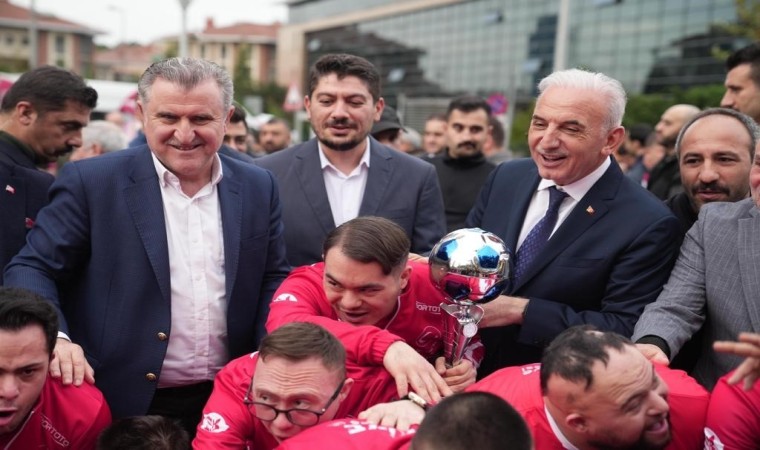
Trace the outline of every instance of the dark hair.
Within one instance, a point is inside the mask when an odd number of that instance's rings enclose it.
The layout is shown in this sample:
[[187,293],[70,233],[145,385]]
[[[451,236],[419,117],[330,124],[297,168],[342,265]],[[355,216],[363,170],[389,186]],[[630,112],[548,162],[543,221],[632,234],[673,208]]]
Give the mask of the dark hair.
[[327,369],[339,371],[341,378],[345,378],[346,374],[345,364],[346,358],[346,352],[340,341],[321,326],[312,323],[300,322],[292,322],[279,327],[262,339],[258,351],[260,359],[264,361],[270,356],[279,357],[292,361],[301,361],[314,357],[319,358]]
[[97,103],[98,95],[96,90],[91,87],[87,86],[83,78],[73,72],[52,66],[43,66],[24,73],[17,79],[3,97],[0,107],[3,113],[11,112],[19,102],[25,101],[29,102],[38,114],[42,115],[50,111],[60,111],[66,109],[68,101],[78,103],[90,109],[94,109]]
[[266,121],[265,124],[267,125],[271,125],[280,124],[284,125],[286,129],[290,130],[290,126],[289,124],[285,119],[278,117],[272,117]]
[[760,88],[760,42],[756,42],[736,51],[729,56],[726,61],[726,69],[729,71],[742,64],[750,64],[750,77],[755,85]]
[[445,122],[447,121],[447,114],[445,113],[434,113],[432,114],[431,114],[427,117],[425,122],[427,123],[429,121],[433,120]]
[[505,140],[505,131],[503,126],[500,120],[493,116],[489,116],[489,125],[491,126],[491,130],[490,134],[494,145],[497,149],[503,147]]
[[530,450],[533,446],[530,432],[525,422],[518,412],[504,400],[490,393],[482,392],[469,392],[454,395],[443,400],[428,412],[414,436],[411,447],[415,450],[468,450],[472,449],[483,450],[499,450],[505,448],[513,450]]
[[687,130],[695,124],[699,120],[705,117],[715,115],[721,115],[731,117],[735,119],[744,126],[750,138],[750,144],[748,149],[751,161],[754,157],[756,144],[760,136],[760,126],[750,117],[745,114],[735,110],[727,108],[710,108],[700,112],[683,125],[677,137],[675,148],[676,154],[680,157],[683,138]]
[[308,90],[308,96],[311,97],[318,84],[320,79],[331,74],[336,74],[339,80],[349,76],[357,77],[365,83],[375,103],[379,100],[381,87],[379,73],[373,64],[361,57],[348,54],[328,54],[319,58],[310,69],[309,73]]
[[36,293],[23,289],[0,286],[0,330],[13,331],[18,331],[30,325],[38,325],[42,327],[46,341],[46,348],[51,356],[55,346],[58,333],[58,319],[57,312],[52,304]]
[[653,127],[651,125],[644,123],[638,123],[631,126],[628,130],[628,135],[630,140],[634,141],[638,141],[642,146],[646,145],[647,139],[651,135],[653,131]]
[[545,350],[541,361],[540,378],[542,393],[546,396],[549,377],[553,375],[572,382],[585,382],[585,389],[589,390],[593,383],[592,367],[597,360],[606,366],[609,360],[609,350],[614,349],[621,352],[626,345],[634,345],[630,340],[616,333],[599,331],[589,325],[571,327],[559,334]]
[[456,110],[468,113],[481,109],[485,111],[488,117],[492,115],[492,110],[489,104],[482,97],[474,96],[461,96],[452,100],[449,104],[446,114],[446,121],[451,116],[452,111]]
[[190,438],[188,433],[181,425],[171,418],[155,415],[122,418],[115,421],[102,431],[97,441],[96,450],[181,450],[190,449]]
[[230,122],[235,124],[242,122],[245,124],[247,129],[247,125],[245,121],[247,115],[245,110],[238,102],[233,102],[233,108],[234,106],[233,112],[230,118]]
[[323,247],[323,256],[334,247],[340,247],[342,253],[351,259],[363,263],[378,263],[381,267],[384,274],[388,275],[394,270],[405,266],[411,246],[410,241],[404,230],[399,225],[392,221],[381,217],[363,216],[348,221],[331,231],[325,240]]

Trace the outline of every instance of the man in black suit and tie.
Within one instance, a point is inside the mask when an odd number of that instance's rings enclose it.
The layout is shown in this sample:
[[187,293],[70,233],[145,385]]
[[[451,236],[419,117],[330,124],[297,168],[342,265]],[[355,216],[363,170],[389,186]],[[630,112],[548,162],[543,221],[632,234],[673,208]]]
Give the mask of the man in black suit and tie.
[[600,329],[628,336],[646,304],[654,301],[666,280],[677,254],[679,226],[677,220],[664,204],[625,176],[610,155],[621,145],[625,132],[621,124],[626,102],[625,92],[619,82],[604,75],[574,69],[552,73],[539,84],[539,94],[528,134],[532,160],[524,159],[501,164],[492,172],[467,220],[467,226],[478,226],[503,238],[509,248],[516,250],[512,284],[506,293],[486,305],[481,335],[487,353],[478,375],[483,376],[500,367],[539,361],[543,348],[565,329],[573,325],[591,324]]
[[256,164],[273,172],[278,181],[282,202],[288,260],[292,266],[311,264],[321,260],[322,243],[329,232],[341,224],[358,216],[374,215],[393,220],[405,230],[412,244],[411,252],[426,253],[445,233],[445,220],[442,196],[434,168],[428,163],[385,146],[368,136],[374,122],[379,119],[384,107],[384,101],[380,94],[380,76],[376,68],[364,58],[345,54],[328,54],[316,61],[309,74],[308,94],[303,102],[317,138],[256,160]]
[[[88,123],[91,110],[96,106],[97,92],[86,84],[82,78],[72,72],[51,66],[44,66],[23,74],[5,94],[0,107],[2,118],[0,129],[0,209],[0,271],[21,248],[25,243],[27,231],[33,226],[37,213],[47,202],[47,191],[53,180],[52,176],[37,169],[38,165],[53,162],[60,156],[82,145],[82,128]],[[0,286],[4,280],[0,273]]]

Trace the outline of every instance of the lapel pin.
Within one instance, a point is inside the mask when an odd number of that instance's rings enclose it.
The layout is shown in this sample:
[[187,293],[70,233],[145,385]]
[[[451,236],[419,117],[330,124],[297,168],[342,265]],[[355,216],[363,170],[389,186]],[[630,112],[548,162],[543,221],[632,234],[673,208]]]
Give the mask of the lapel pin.
[[586,212],[590,215],[592,215],[596,212],[595,211],[592,207],[593,206],[589,206],[586,208]]
[[10,185],[6,185],[5,190],[5,191],[10,193],[11,194],[15,194],[15,189],[14,187]]

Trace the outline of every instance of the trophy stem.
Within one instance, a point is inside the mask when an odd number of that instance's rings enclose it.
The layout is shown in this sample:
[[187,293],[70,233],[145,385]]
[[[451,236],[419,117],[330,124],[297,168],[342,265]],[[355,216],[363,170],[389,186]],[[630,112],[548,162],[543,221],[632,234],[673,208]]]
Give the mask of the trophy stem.
[[450,368],[458,364],[464,356],[465,350],[471,339],[478,332],[478,325],[483,316],[484,311],[480,306],[476,305],[442,303],[441,308],[446,314],[442,315],[444,323],[444,354],[446,366]]

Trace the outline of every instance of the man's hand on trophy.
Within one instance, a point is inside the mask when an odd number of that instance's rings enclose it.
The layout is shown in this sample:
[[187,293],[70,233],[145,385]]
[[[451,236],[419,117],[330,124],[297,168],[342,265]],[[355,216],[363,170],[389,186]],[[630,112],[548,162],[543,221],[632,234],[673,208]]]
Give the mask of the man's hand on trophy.
[[410,346],[401,340],[390,345],[383,358],[383,365],[395,380],[399,397],[404,397],[408,394],[410,389],[432,404],[439,402],[441,398],[452,394],[452,391],[433,366]]
[[425,417],[425,410],[410,400],[401,400],[393,402],[377,404],[359,414],[358,418],[373,424],[389,427],[396,428],[403,431],[407,430],[413,425],[419,425]]
[[522,324],[524,315],[529,301],[528,299],[501,295],[488,303],[483,304],[484,314],[483,318],[479,324],[480,328],[503,326],[517,324]]
[[462,360],[453,367],[447,369],[445,362],[445,358],[443,356],[436,358],[435,365],[436,369],[443,378],[446,383],[451,389],[455,393],[461,392],[476,381],[476,377],[477,373],[471,362],[467,360]]

